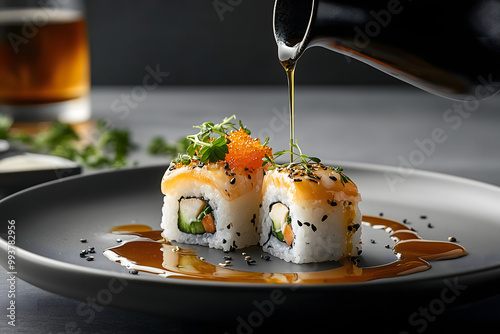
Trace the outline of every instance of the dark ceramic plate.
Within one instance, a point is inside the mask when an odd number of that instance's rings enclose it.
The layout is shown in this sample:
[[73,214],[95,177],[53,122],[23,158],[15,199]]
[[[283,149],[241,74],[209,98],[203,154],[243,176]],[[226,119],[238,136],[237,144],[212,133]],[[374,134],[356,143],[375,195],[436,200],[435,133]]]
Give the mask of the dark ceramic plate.
[[[144,224],[158,229],[161,217],[162,195],[159,189],[165,166],[131,169],[74,177],[31,188],[4,199],[0,203],[0,263],[8,272],[15,271],[19,278],[46,290],[83,301],[78,310],[83,316],[90,314],[96,303],[188,319],[192,317],[193,307],[204,312],[196,312],[197,319],[246,319],[247,323],[270,315],[287,315],[300,309],[301,314],[338,320],[352,312],[374,312],[392,309],[409,314],[420,306],[437,301],[435,306],[451,307],[499,294],[500,264],[499,242],[500,230],[500,188],[461,178],[426,172],[408,172],[389,167],[362,164],[342,163],[346,172],[357,184],[363,198],[361,209],[363,214],[376,215],[383,213],[385,217],[401,221],[405,219],[425,239],[446,240],[451,236],[467,249],[468,255],[457,259],[433,261],[431,270],[398,277],[375,280],[363,283],[294,285],[262,283],[231,283],[169,279],[141,272],[134,276],[124,267],[102,256],[103,249],[117,244],[117,236],[108,232],[114,226],[133,223]],[[392,242],[386,232],[364,227],[363,234],[364,250],[361,259],[361,266],[379,265],[395,260],[395,254],[384,246]],[[297,272],[323,269],[337,264],[296,265],[273,258],[269,261],[260,260],[258,246],[247,250],[258,262],[251,267],[243,261],[234,261],[233,269],[273,272]],[[8,233],[15,225],[15,248],[10,248],[15,258],[14,268],[8,266]],[[224,254],[218,250],[200,248],[200,252],[211,261],[219,262]],[[87,261],[78,254],[86,247],[95,247],[95,261]]]

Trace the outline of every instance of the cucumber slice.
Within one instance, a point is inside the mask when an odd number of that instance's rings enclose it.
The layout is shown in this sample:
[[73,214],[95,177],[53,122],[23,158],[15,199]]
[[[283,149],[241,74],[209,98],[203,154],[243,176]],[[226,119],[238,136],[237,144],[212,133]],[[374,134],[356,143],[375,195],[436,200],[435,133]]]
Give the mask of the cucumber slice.
[[191,198],[185,199],[181,199],[179,204],[178,225],[179,230],[186,233],[193,234],[201,234],[206,232],[201,221],[206,214],[211,211],[211,209],[207,202],[201,199],[195,198]]
[[273,233],[276,238],[280,241],[284,242],[284,238],[283,234],[281,230],[273,230]]
[[290,223],[291,221],[289,214],[289,210],[287,206],[281,203],[276,203],[271,206],[270,210],[269,215],[272,221],[272,232],[277,239],[284,242],[283,229],[285,225]]

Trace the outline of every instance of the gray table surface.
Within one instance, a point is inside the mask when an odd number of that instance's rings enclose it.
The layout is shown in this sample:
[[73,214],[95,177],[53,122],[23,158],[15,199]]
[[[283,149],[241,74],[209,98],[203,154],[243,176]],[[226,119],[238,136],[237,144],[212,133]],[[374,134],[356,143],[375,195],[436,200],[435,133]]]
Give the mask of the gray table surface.
[[[296,90],[296,135],[303,150],[309,155],[318,156],[327,161],[351,161],[399,166],[428,170],[466,177],[500,186],[500,96],[478,102],[472,97],[467,104],[440,98],[411,88],[377,87],[322,87],[298,86]],[[152,136],[161,135],[172,141],[193,132],[192,126],[208,120],[217,121],[235,113],[259,138],[269,136],[274,150],[288,147],[288,126],[287,91],[285,85],[277,87],[164,87],[145,92],[138,87],[99,87],[92,90],[93,119],[104,119],[110,127],[129,128],[138,147],[129,158],[140,166],[168,164],[168,158],[148,156],[145,149]],[[16,287],[17,319],[15,328],[7,324],[6,311],[7,290],[6,271],[0,267],[0,333],[78,333],[113,333],[159,332],[174,333],[202,332],[208,328],[202,324],[187,324],[171,319],[165,319],[149,315],[110,308],[106,308],[89,324],[83,323],[75,311],[79,302],[44,291],[18,279]],[[497,324],[497,316],[500,311],[500,300],[497,296],[483,302],[454,310],[431,323],[426,332],[442,332],[458,319],[466,319],[475,326]],[[441,132],[439,143],[432,139],[436,131]],[[399,332],[397,327],[388,332]],[[74,323],[75,327],[65,325]]]

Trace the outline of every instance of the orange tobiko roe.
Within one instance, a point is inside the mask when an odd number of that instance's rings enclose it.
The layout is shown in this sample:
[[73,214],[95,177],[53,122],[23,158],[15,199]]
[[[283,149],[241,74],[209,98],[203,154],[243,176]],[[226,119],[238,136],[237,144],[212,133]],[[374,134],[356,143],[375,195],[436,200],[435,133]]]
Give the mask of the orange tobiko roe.
[[263,159],[265,155],[272,156],[272,151],[268,146],[264,146],[260,143],[260,139],[254,139],[242,129],[237,130],[239,131],[233,131],[226,137],[229,139],[228,148],[229,153],[227,153],[225,159],[227,163],[229,163],[230,168],[245,167],[252,169],[257,169],[262,167]]

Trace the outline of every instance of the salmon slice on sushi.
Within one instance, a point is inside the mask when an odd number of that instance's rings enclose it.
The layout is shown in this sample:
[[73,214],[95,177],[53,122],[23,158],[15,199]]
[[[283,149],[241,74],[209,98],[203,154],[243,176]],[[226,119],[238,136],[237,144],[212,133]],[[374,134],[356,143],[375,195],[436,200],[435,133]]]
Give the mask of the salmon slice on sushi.
[[205,123],[201,125],[199,134],[186,137],[193,143],[188,148],[188,153],[173,161],[165,173],[160,187],[164,195],[161,226],[166,239],[183,243],[203,245],[226,251],[257,245],[259,238],[258,219],[264,170],[261,160],[267,155],[273,154],[270,149],[258,139],[251,138],[249,131],[240,124],[240,129],[229,121],[235,116],[224,120],[221,124]]

